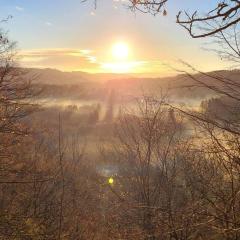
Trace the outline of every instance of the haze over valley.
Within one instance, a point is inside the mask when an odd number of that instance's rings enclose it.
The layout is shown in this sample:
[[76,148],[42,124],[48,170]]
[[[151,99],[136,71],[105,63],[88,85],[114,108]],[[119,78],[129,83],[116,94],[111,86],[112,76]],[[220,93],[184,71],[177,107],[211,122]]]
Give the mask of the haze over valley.
[[240,0],[211,0],[205,1],[191,0],[82,0],[0,0],[0,223],[0,240],[206,240],[240,240],[240,51]]

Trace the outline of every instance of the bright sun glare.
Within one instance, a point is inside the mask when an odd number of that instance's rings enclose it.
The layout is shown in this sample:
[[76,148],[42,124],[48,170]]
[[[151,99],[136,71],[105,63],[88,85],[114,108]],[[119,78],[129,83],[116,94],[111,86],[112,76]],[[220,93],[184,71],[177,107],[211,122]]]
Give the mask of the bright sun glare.
[[129,54],[129,48],[127,44],[123,42],[117,42],[119,43],[115,43],[112,48],[112,55],[115,59],[120,60],[126,60]]
[[135,70],[141,65],[142,65],[142,62],[130,60],[130,50],[129,45],[125,42],[118,42],[114,44],[113,44],[111,48],[111,61],[107,62],[105,62],[102,64],[102,68],[113,73],[127,73],[131,72]]

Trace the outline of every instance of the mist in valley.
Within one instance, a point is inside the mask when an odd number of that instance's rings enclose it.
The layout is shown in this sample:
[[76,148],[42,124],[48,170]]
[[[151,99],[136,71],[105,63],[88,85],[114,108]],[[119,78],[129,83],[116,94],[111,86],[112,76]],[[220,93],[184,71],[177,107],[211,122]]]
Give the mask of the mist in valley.
[[[240,127],[239,14],[240,2],[228,0],[222,1],[214,0],[206,4],[180,2],[176,0],[138,1],[58,1],[0,1],[2,17],[0,33],[0,240],[222,240],[240,240]],[[163,63],[179,56],[187,61],[178,60],[177,66]],[[19,50],[18,45],[12,39],[15,35],[23,49]],[[205,53],[199,44],[204,42]]]

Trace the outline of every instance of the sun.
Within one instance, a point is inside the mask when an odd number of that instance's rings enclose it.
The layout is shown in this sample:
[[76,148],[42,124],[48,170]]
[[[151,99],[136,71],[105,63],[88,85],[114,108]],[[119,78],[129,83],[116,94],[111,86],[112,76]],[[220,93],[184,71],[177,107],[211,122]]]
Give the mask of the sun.
[[120,41],[115,43],[114,43],[110,49],[111,53],[110,59],[108,61],[104,62],[101,63],[101,68],[103,69],[108,71],[106,72],[117,73],[125,73],[138,72],[141,66],[142,64],[143,66],[143,61],[137,61],[132,59],[133,57],[133,51],[130,51],[130,48],[127,42]]
[[123,42],[119,42],[115,43],[112,47],[112,55],[114,59],[119,60],[126,60],[128,58],[129,54],[129,48],[127,44]]

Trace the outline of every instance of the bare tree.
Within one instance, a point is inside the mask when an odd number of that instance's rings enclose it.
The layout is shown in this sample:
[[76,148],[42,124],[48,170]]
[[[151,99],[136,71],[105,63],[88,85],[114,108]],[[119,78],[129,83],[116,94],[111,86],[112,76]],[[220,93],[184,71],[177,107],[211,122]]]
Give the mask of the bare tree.
[[[201,38],[214,35],[223,31],[237,24],[240,20],[239,14],[240,6],[240,1],[236,0],[226,0],[222,1],[217,1],[215,8],[209,10],[203,15],[198,13],[198,9],[192,13],[185,11],[180,10],[176,17],[176,22],[187,30],[191,37],[196,38]],[[160,14],[167,15],[167,2],[171,0],[129,0],[127,4],[132,11],[137,10],[145,13],[149,13],[155,15]],[[95,9],[97,6],[97,0],[94,0]],[[90,0],[82,0],[83,3]]]
[[[183,123],[180,115],[174,113],[174,111],[168,108],[166,104],[166,99],[162,98],[160,100],[145,96],[139,100],[137,109],[131,111],[127,110],[123,111],[119,120],[116,124],[117,130],[116,140],[112,150],[112,163],[116,165],[118,170],[112,173],[114,181],[113,185],[110,184],[110,195],[108,199],[116,209],[111,215],[119,216],[115,219],[114,224],[118,224],[120,231],[126,239],[191,239],[196,231],[197,218],[193,217],[196,209],[192,203],[190,205],[191,199],[184,181],[183,170],[185,156],[189,149],[189,144],[188,139],[184,137]],[[107,159],[107,152],[103,157]]]
[[182,16],[182,12],[180,11],[177,16],[177,23],[179,24],[187,30],[191,37],[196,38],[200,38],[214,35],[218,33],[222,32],[232,26],[236,25],[240,20],[239,14],[240,6],[240,1],[236,0],[229,0],[220,2],[218,2],[215,8],[211,10],[204,16],[200,16],[196,10],[193,14],[190,14],[185,11],[185,20]]
[[[191,37],[196,38],[200,38],[214,35],[227,29],[232,26],[236,25],[240,20],[239,14],[240,6],[240,1],[236,0],[227,0],[223,1],[219,1],[214,9],[210,9],[204,16],[198,14],[198,10],[191,14],[185,10],[183,14],[181,10],[177,15],[176,22],[187,30]],[[145,12],[149,12],[155,15],[159,13],[163,13],[163,16],[167,14],[166,8],[167,0],[157,0],[159,1],[152,0],[148,1],[142,0],[130,0],[131,5],[130,8],[139,10]],[[214,21],[216,23],[214,28],[212,25]]]
[[2,158],[11,153],[8,153],[6,151],[8,147],[20,142],[18,139],[28,134],[28,130],[24,125],[22,120],[31,113],[36,110],[36,105],[32,104],[30,99],[37,93],[33,88],[31,84],[31,79],[27,78],[26,71],[21,69],[16,66],[16,58],[15,43],[11,42],[3,31],[0,32],[0,133],[1,137],[0,146]]

